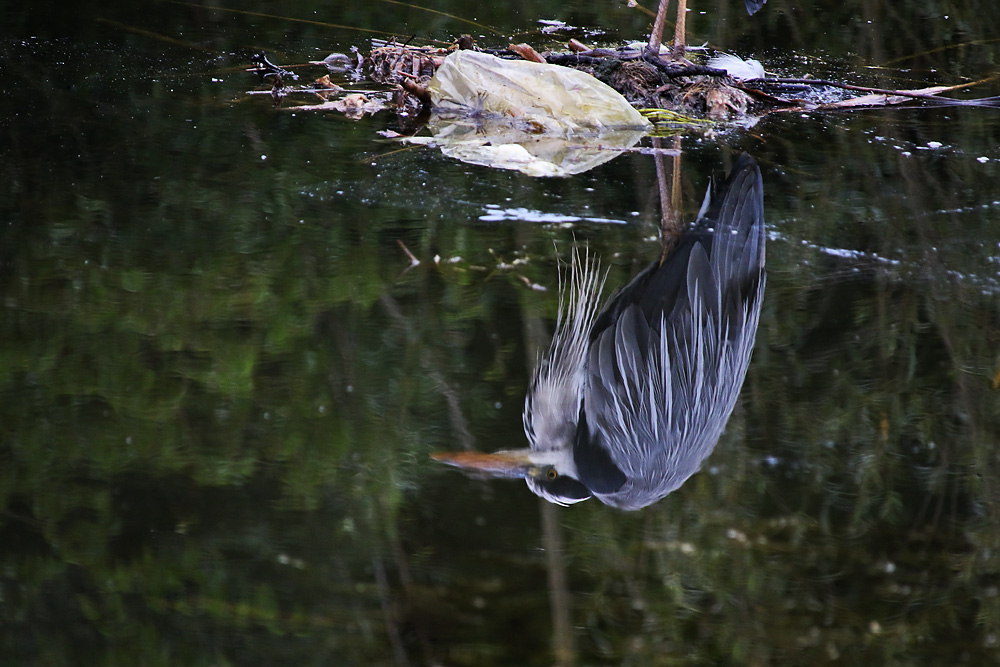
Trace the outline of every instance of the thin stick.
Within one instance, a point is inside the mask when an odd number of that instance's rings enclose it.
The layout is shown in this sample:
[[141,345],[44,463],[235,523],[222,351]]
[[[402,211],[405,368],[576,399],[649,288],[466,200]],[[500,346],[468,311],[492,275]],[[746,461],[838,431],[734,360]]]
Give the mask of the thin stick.
[[395,36],[396,33],[387,31],[349,26],[319,21],[304,19],[245,10],[230,9],[217,6],[211,6],[198,3],[186,2],[179,0],[167,0],[173,4],[199,8],[210,11],[231,13],[303,23],[326,27]]
[[627,3],[629,8],[635,9],[651,17],[656,17],[656,13],[649,9],[641,5],[634,0]]
[[501,31],[486,25],[448,13],[397,0],[380,0],[383,2],[403,6],[410,9],[414,9],[431,13],[474,26],[478,28],[487,30],[495,34],[502,35]]
[[397,243],[402,250],[403,250],[410,260],[411,264],[412,265],[408,268],[412,268],[420,265],[420,260],[416,258],[403,242],[397,238]]
[[651,54],[659,54],[662,41],[662,37],[665,21],[666,12],[668,4],[668,0],[661,0],[655,18],[647,48],[647,52]]
[[675,28],[674,39],[672,47],[672,58],[677,61],[684,59],[686,46],[686,8],[687,0],[678,0],[677,17],[675,24]]
[[[919,99],[945,99],[934,93],[930,93],[885,89],[845,84],[823,79],[769,78],[760,80],[764,85],[772,83],[783,84],[799,84],[815,86],[827,86],[861,92],[914,98]],[[960,85],[943,88],[940,92],[967,87],[973,84],[960,84]]]

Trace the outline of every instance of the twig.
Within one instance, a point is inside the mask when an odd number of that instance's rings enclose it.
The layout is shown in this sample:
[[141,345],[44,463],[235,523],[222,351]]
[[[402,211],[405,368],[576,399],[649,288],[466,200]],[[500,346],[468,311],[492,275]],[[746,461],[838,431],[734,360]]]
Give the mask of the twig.
[[[755,99],[782,107],[799,107],[803,104],[803,100],[791,100],[776,96],[751,86],[753,86],[764,80],[759,80],[756,82],[747,82],[750,84],[739,82],[735,82],[735,87],[743,91]],[[808,90],[807,86],[802,87],[788,92],[792,92],[804,90]]]
[[565,66],[580,65],[594,65],[606,62],[606,58],[583,54],[548,54],[545,58],[546,62],[550,64]]
[[546,61],[535,49],[526,43],[520,44],[510,44],[508,48],[512,51],[517,54],[523,59],[527,61],[544,64]]
[[415,267],[420,265],[420,260],[416,258],[403,242],[397,238],[397,243],[402,250],[403,250],[410,260],[411,263],[407,270]]
[[286,76],[294,80],[298,80],[298,75],[283,68],[269,61],[264,53],[260,52],[251,58],[251,62],[254,67],[251,71],[257,72],[262,82],[271,77],[279,81]]
[[[938,86],[915,90],[891,90],[859,86],[818,79],[793,79],[775,78],[746,82],[751,86],[769,87],[772,83],[775,87],[794,86],[827,86],[867,93],[872,97],[878,96],[912,99],[939,106],[972,106],[994,108],[1000,107],[1000,97],[986,97],[966,100],[940,96],[940,93],[960,89],[965,89],[987,80],[948,86]],[[850,102],[864,99],[860,97],[842,101],[842,103],[831,103],[817,106],[817,108],[843,108],[850,106]],[[772,97],[762,91],[750,87],[738,85],[744,91],[755,96]],[[797,102],[790,100],[784,100],[794,106]],[[780,100],[780,98],[773,98],[768,101]]]
[[620,60],[638,60],[641,56],[640,50],[623,48],[617,49],[599,48],[595,48],[587,51],[578,52],[582,56],[609,57],[616,58]]
[[[785,84],[798,84],[812,86],[826,86],[873,94],[880,94],[905,97],[910,97],[918,99],[932,99],[937,100],[946,99],[932,93],[874,88],[841,83],[824,79],[768,78],[759,80],[765,85],[770,83]],[[965,86],[953,86],[952,88]]]
[[653,146],[655,147],[636,147],[625,149],[624,152],[633,152],[644,155],[653,155],[677,157],[682,155],[682,150],[675,148],[668,148]]
[[518,278],[529,288],[536,291],[547,291],[547,287],[533,282],[528,278],[521,274],[514,274]]
[[[289,95],[294,94],[299,94],[342,93],[372,95],[378,94],[385,91],[360,89],[351,89],[341,88],[336,90],[325,88],[312,88],[304,87],[294,88],[286,87],[284,93]],[[250,90],[243,93],[248,96],[259,95],[272,95],[272,90]]]
[[380,558],[373,556],[372,563],[373,568],[386,633],[392,650],[396,667],[406,667],[410,665],[400,632],[400,624],[396,621],[393,611],[397,601],[393,597],[384,566]]
[[[456,437],[465,450],[473,450],[474,440],[462,411],[460,392],[449,383],[440,369],[440,354],[432,354],[432,348],[424,346],[420,354],[420,362],[425,374],[434,384],[439,392],[445,399],[450,423]],[[398,303],[387,293],[383,293],[380,302],[394,321],[404,329],[409,339],[417,341],[417,335],[408,318],[404,316]]]
[[419,100],[423,108],[428,109],[431,105],[431,95],[429,89],[426,85],[422,85],[409,79],[404,78],[400,84],[403,89],[415,97]]
[[729,73],[726,70],[704,66],[692,65],[679,65],[675,63],[670,63],[655,55],[648,55],[644,54],[642,59],[652,65],[667,77],[699,76],[698,75],[722,77],[728,77]]
[[391,66],[389,70],[396,71],[399,63],[405,54],[407,45],[414,39],[415,35],[411,35],[405,42],[398,46],[398,52],[397,56],[395,60]]

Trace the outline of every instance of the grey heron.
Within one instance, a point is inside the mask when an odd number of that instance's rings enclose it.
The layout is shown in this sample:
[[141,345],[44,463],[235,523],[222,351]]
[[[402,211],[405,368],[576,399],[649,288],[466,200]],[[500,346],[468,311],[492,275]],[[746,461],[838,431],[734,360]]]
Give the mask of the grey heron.
[[570,504],[593,497],[620,509],[638,509],[659,501],[696,472],[718,441],[733,410],[745,377],[754,345],[765,284],[765,238],[762,179],[756,162],[746,154],[739,157],[725,182],[710,185],[696,222],[680,233],[669,248],[598,309],[604,278],[597,259],[575,252],[567,276],[562,280],[558,321],[550,348],[536,368],[525,402],[523,421],[530,448],[490,454],[467,452],[433,454],[437,460],[486,475],[525,478],[532,492],[556,504]]

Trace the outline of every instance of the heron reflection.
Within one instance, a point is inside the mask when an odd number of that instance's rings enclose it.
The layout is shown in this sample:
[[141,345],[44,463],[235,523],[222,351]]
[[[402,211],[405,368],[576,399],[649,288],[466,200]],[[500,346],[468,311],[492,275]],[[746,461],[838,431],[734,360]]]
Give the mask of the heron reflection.
[[434,454],[436,460],[492,476],[525,478],[531,491],[555,504],[571,504],[593,497],[620,509],[638,509],[659,501],[696,472],[715,446],[735,406],[752,354],[765,284],[764,260],[765,238],[761,175],[755,160],[743,154],[724,182],[711,184],[696,222],[677,236],[665,251],[598,310],[604,279],[597,259],[577,253],[561,286],[559,316],[551,347],[536,369],[526,398],[523,421],[530,448],[489,454],[466,452]]

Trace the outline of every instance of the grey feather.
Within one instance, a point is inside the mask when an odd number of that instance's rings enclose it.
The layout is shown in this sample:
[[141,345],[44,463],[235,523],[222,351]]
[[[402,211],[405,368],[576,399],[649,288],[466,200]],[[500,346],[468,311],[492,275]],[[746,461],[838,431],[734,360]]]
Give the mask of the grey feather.
[[[726,181],[711,187],[696,223],[682,234],[664,260],[652,263],[596,312],[596,301],[603,281],[596,261],[574,255],[571,284],[582,288],[560,308],[560,323],[546,362],[542,364],[526,400],[525,428],[533,449],[565,452],[563,473],[575,477],[604,503],[629,510],[650,505],[674,490],[699,469],[721,435],[738,398],[754,345],[765,284],[763,199],[760,172],[752,158],[741,156]],[[528,479],[531,490],[555,502],[571,502],[550,491],[544,480]],[[608,484],[617,474],[624,482]]]

